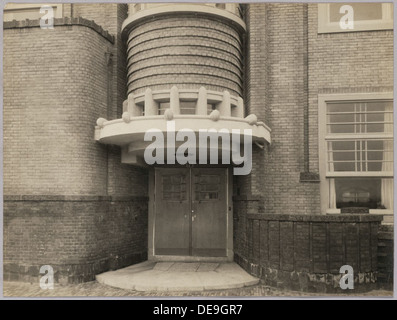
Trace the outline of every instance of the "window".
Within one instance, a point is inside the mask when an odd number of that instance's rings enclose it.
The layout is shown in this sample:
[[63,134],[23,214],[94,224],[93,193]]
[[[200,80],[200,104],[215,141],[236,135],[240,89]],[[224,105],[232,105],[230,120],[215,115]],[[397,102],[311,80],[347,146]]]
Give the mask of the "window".
[[220,176],[218,175],[207,175],[203,174],[201,175],[196,175],[195,180],[195,200],[197,201],[214,200],[218,200],[219,198]]
[[40,13],[41,6],[50,6],[53,8],[54,18],[62,18],[62,4],[41,3],[20,4],[14,3],[12,4],[6,4],[4,11],[4,21],[21,20],[29,19],[31,20],[40,19],[46,13]]
[[176,175],[164,175],[162,178],[163,191],[162,195],[163,200],[176,201],[183,201],[187,199],[187,198],[186,175],[174,174]]
[[322,186],[322,209],[329,213],[340,213],[340,208],[353,207],[365,207],[374,213],[392,213],[393,207],[393,104],[391,94],[363,94],[361,95],[339,95],[319,96],[320,169],[320,174]]
[[[393,29],[393,3],[327,3],[325,4],[318,4],[318,33],[348,32],[378,30]],[[341,19],[346,15],[347,11],[343,10],[340,12],[343,5],[351,6],[353,10],[353,22],[354,24],[352,29],[343,29],[340,25]]]
[[[180,112],[181,114],[190,115],[194,115],[196,111],[196,101],[180,101]],[[166,109],[170,108],[170,102],[160,102],[159,105],[159,115],[163,115]],[[214,110],[216,109],[214,104],[207,104],[207,114],[209,114]]]

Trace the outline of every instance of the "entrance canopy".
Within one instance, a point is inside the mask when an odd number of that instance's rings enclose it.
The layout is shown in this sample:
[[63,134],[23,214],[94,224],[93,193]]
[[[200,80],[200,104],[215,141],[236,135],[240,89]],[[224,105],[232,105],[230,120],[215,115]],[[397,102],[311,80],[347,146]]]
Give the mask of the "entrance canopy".
[[122,118],[109,121],[99,117],[95,131],[95,139],[101,143],[122,146],[122,162],[131,164],[144,166],[149,164],[145,155],[148,149],[156,149],[156,152],[163,152],[165,162],[170,155],[169,148],[174,148],[175,152],[182,146],[187,151],[184,153],[194,153],[197,158],[204,153],[202,149],[206,149],[206,153],[209,157],[213,148],[217,149],[219,157],[224,152],[236,153],[244,149],[243,143],[257,143],[262,144],[271,142],[270,130],[263,122],[259,122],[256,116],[252,114],[244,118],[244,109],[243,100],[239,97],[233,97],[226,91],[222,92],[208,91],[203,87],[198,90],[179,90],[174,86],[168,91],[164,90],[153,92],[148,88],[144,94],[136,95],[130,94],[124,104]]

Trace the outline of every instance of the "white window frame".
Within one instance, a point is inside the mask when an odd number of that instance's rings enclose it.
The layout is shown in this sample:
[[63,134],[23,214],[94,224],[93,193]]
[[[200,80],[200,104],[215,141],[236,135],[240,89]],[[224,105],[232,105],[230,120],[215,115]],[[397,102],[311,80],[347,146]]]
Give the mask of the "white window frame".
[[[327,103],[342,101],[349,101],[353,102],[358,101],[368,101],[393,100],[393,95],[392,91],[387,93],[368,93],[346,94],[322,94],[318,95],[318,117],[319,127],[318,131],[319,137],[319,163],[320,185],[320,190],[321,212],[329,214],[341,214],[341,209],[331,209],[328,207],[329,201],[329,185],[328,178],[337,177],[389,177],[394,178],[393,172],[356,172],[348,175],[344,172],[333,172],[330,174],[327,170],[327,142],[326,137],[330,136],[327,132]],[[370,209],[369,214],[381,214],[386,215],[393,214],[393,209]],[[389,134],[380,133],[378,137],[383,138]],[[340,139],[344,136],[349,137],[348,135],[338,134]],[[362,138],[368,137],[368,135],[363,134]],[[354,138],[358,138],[356,134]],[[393,137],[393,132],[390,136]]]
[[63,14],[63,3],[27,3],[23,4],[15,3],[7,3],[4,9],[4,16],[3,14],[4,21],[21,20],[25,20],[20,18],[16,19],[13,17],[13,13],[16,12],[26,11],[26,19],[29,19],[29,14],[37,10],[38,15],[43,16],[45,13],[40,14],[40,8],[43,6],[51,6],[54,10],[54,18],[62,18]]
[[329,14],[330,3],[323,3],[318,5],[318,33],[329,33],[352,32],[364,31],[387,30],[393,30],[393,3],[382,3],[382,19],[378,20],[366,20],[354,21],[354,29],[342,29],[339,24],[339,22],[331,22]]

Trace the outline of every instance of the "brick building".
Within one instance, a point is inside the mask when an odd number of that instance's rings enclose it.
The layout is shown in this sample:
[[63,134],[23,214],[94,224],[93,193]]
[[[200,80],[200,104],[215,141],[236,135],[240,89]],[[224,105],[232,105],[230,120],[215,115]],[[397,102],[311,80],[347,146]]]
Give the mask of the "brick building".
[[[220,260],[236,261],[246,270],[272,285],[302,290],[338,291],[340,267],[347,264],[353,267],[357,284],[365,290],[380,283],[391,282],[393,265],[393,27],[392,3],[351,4],[345,13],[354,10],[354,29],[344,29],[339,23],[345,14],[339,12],[341,4],[268,3],[246,4],[77,4],[51,4],[54,15],[53,28],[40,27],[40,5],[9,4],[4,14],[4,280],[31,281],[39,276],[40,265],[54,266],[56,281],[61,283],[93,280],[96,274],[151,259]],[[143,156],[150,142],[144,140],[144,133],[153,128],[164,132],[171,121],[177,131],[186,127],[194,133],[209,128],[235,130],[252,130],[252,169],[249,175],[233,175],[233,165],[200,165],[196,156],[186,165],[176,165],[166,147],[164,163],[148,165]],[[232,144],[218,148],[233,153],[238,146]]]

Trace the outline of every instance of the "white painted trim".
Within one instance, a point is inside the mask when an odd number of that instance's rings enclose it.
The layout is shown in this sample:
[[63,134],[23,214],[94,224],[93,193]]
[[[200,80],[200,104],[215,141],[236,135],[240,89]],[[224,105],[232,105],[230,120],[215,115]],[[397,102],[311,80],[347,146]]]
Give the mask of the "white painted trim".
[[[372,214],[389,215],[393,215],[393,210],[383,209],[371,209],[370,208],[369,213]],[[326,212],[328,214],[339,214],[341,213],[341,209],[327,209]]]
[[[327,172],[327,142],[326,138],[332,137],[335,135],[327,135],[326,118],[326,108],[327,102],[331,102],[344,101],[353,102],[357,100],[362,101],[368,101],[391,100],[393,99],[393,92],[385,92],[381,93],[361,93],[327,94],[318,94],[318,124],[319,164],[320,186],[320,209],[322,213],[341,213],[336,211],[339,209],[333,210],[328,208],[328,198],[329,194],[327,177],[338,177],[361,176],[365,176],[359,173],[354,173],[354,175],[344,172]],[[374,172],[372,176],[372,172],[364,175],[366,176],[387,177],[393,176],[393,172],[392,174],[385,172]],[[354,135],[340,135],[341,138],[354,138]],[[391,138],[394,136],[385,134],[386,135],[379,136],[379,138],[387,136]],[[372,137],[378,137],[378,135],[368,135]]]
[[[167,133],[167,122],[164,116],[153,116],[151,117],[132,117],[130,122],[126,123],[121,119],[114,120],[105,122],[102,128],[97,126],[95,136],[97,141],[106,144],[112,144],[122,146],[139,141],[143,141],[144,134],[150,129],[155,128]],[[232,134],[232,130],[240,130],[240,135],[244,135],[244,129],[252,130],[252,141],[265,142],[271,143],[271,136],[269,131],[264,124],[256,124],[250,125],[247,120],[239,118],[225,118],[221,117],[218,121],[211,120],[209,116],[203,117],[201,116],[189,115],[181,116],[174,117],[176,131],[182,130],[188,128],[197,133],[206,128],[210,129],[214,129],[218,131],[226,129]]]
[[197,4],[184,4],[170,3],[170,4],[152,8],[141,10],[131,15],[131,13],[128,17],[122,24],[122,32],[123,32],[132,25],[137,23],[143,19],[156,16],[169,14],[180,13],[189,13],[204,14],[217,17],[226,19],[232,22],[242,30],[246,30],[246,26],[244,21],[236,15],[226,10],[210,6]]
[[389,215],[393,215],[393,210],[385,209],[371,209],[369,210],[370,214],[374,214]]
[[372,171],[360,172],[331,172],[327,171],[326,173],[326,177],[328,178],[337,177],[374,177],[385,178],[389,177],[392,178],[393,176],[393,172],[389,172],[385,171],[384,172],[376,171],[370,172]]
[[318,33],[336,33],[353,32],[364,31],[387,30],[393,30],[393,3],[382,3],[382,20],[368,20],[354,21],[354,29],[343,29],[339,27],[339,22],[330,22],[329,15],[329,4],[323,3],[318,4]]

